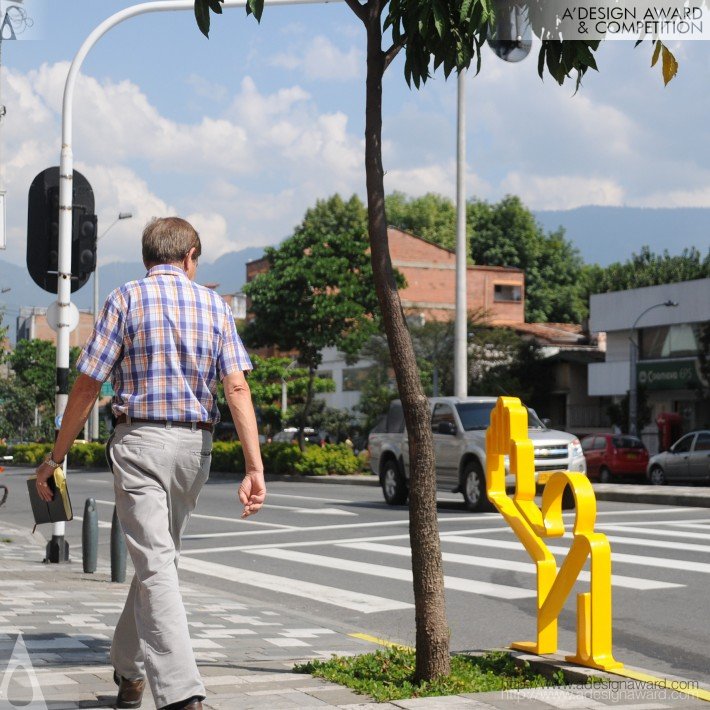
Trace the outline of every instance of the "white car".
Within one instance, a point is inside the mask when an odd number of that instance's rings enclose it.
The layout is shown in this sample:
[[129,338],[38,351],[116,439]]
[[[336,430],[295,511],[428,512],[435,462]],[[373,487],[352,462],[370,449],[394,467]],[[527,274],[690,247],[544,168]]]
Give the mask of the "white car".
[[[497,401],[496,397],[439,397],[430,399],[437,485],[442,488],[462,493],[469,510],[482,510],[488,507],[485,477],[486,461],[485,434],[490,422],[490,414]],[[369,436],[370,464],[373,472],[379,475],[385,500],[391,504],[405,503],[408,494],[409,460],[408,436],[403,420],[401,402],[397,400],[391,403],[389,413]],[[586,473],[586,462],[579,439],[566,432],[549,429],[542,423],[533,410],[528,409],[529,436],[534,446],[536,475],[545,471],[564,470]],[[508,486],[514,486],[514,477],[509,475],[505,478]]]

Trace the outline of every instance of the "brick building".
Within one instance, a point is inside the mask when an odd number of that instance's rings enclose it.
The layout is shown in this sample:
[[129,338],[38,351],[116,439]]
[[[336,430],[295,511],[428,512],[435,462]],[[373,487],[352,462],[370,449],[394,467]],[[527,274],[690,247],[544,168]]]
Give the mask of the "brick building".
[[[391,226],[388,231],[390,251],[393,265],[405,278],[407,286],[399,291],[405,313],[409,316],[421,316],[426,320],[453,320],[455,309],[455,252]],[[469,311],[482,311],[486,313],[490,322],[524,323],[524,272],[516,268],[474,265],[467,268],[467,298]],[[268,262],[265,257],[248,263],[246,267],[246,281],[250,282],[258,275],[268,270]]]

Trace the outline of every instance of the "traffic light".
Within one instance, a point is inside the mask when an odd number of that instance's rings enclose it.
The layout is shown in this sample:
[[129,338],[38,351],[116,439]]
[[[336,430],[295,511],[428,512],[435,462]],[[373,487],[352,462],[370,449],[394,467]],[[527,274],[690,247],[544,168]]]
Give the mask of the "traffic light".
[[[44,290],[56,294],[57,290],[59,220],[59,167],[53,167],[43,171],[36,176],[29,189],[27,248],[27,268],[34,282]],[[71,275],[71,291],[75,292],[87,282],[96,265],[97,219],[93,212],[95,208],[93,190],[84,176],[77,171],[73,172],[73,197]]]
[[89,275],[95,270],[96,264],[97,230],[97,215],[81,213],[75,210],[73,219],[72,244],[72,260],[71,271],[73,276],[78,276],[80,281],[84,275]]

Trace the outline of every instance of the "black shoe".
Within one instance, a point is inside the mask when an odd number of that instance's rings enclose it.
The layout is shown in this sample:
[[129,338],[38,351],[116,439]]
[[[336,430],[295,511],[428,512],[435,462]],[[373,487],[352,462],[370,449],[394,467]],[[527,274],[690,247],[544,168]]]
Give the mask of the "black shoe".
[[192,697],[180,702],[170,704],[160,709],[161,710],[202,710],[202,696],[192,696]]
[[133,709],[141,707],[143,694],[145,687],[145,679],[129,680],[122,678],[114,671],[114,681],[119,687],[115,707],[121,709]]

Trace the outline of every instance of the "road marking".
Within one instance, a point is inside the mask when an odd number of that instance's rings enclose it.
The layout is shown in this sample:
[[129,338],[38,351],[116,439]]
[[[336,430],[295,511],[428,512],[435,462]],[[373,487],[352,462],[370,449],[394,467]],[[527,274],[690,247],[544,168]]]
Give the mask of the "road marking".
[[[112,526],[110,522],[98,520],[98,527],[101,528],[109,528],[109,530]],[[84,518],[80,516],[74,515],[72,519],[80,522],[83,522]]]
[[[607,539],[611,542],[633,546],[651,547],[656,548],[678,550],[682,550],[700,553],[706,553],[710,552],[710,545],[704,545],[671,541],[666,541],[652,540],[645,538],[640,538],[611,535],[607,535]],[[566,533],[563,538],[572,539],[572,533]]]
[[[708,525],[710,525],[710,517],[703,518],[697,518],[677,520],[653,521],[654,526],[662,525],[663,526],[674,526],[707,529]],[[628,522],[616,521],[614,524],[626,527],[627,526],[633,527],[647,525],[648,523],[644,521],[632,521]]]
[[[615,562],[657,567],[670,570],[680,570],[710,574],[710,564],[698,562],[646,556],[612,552],[612,561]],[[477,538],[473,538],[461,536],[450,536],[446,539],[451,542],[463,544],[521,551],[524,549],[519,541],[513,541]],[[564,547],[548,545],[546,546],[552,554],[567,555],[570,549]]]
[[[193,513],[190,517],[193,518],[213,520],[217,521],[262,526],[267,526],[275,528],[279,528],[283,531],[291,531],[298,528],[291,526],[280,524],[256,521],[251,517],[247,519],[224,517]],[[225,536],[231,533],[213,533],[202,535],[198,534],[182,536],[182,539],[193,539],[208,536]],[[97,500],[96,503],[113,506],[116,505],[114,501]]]
[[[319,546],[328,546],[336,543],[361,542],[410,539],[409,533],[384,536],[383,535],[347,538],[333,538],[304,541],[264,543],[253,545],[242,545],[224,546],[209,548],[195,548],[188,550],[182,550],[180,554],[190,554],[215,553],[235,551],[248,551],[262,549]],[[510,528],[506,525],[493,528],[485,528],[473,531],[466,531],[466,533],[475,534],[501,531],[510,532]],[[260,530],[240,533],[242,535],[267,534],[284,532],[279,530]],[[441,541],[446,540],[447,536],[455,533],[449,533],[441,536]],[[300,530],[310,530],[313,528],[296,528]]]
[[309,599],[367,614],[372,613],[413,608],[412,604],[404,602],[313,583],[296,580],[289,578],[242,569],[198,559],[181,557],[180,566],[184,570],[250,586]]
[[302,499],[300,500],[318,501],[339,504],[351,504],[355,501],[343,499],[337,499],[297,495],[273,493],[269,491],[268,494],[268,498],[286,498],[294,500]]
[[99,479],[87,479],[86,478],[87,482],[94,483],[109,485],[113,486],[113,481],[109,480]]
[[637,671],[626,668],[619,668],[608,671],[613,674],[626,677],[646,683],[650,683],[657,686],[706,701],[710,701],[710,691],[701,688],[693,687],[697,682],[691,681],[661,678]]
[[[412,573],[411,569],[398,568],[345,559],[300,552],[291,549],[269,548],[271,549],[251,550],[252,554],[293,562],[299,562],[309,566],[318,566],[343,572],[350,572],[412,583]],[[518,599],[536,597],[536,591],[515,587],[448,576],[444,575],[445,588],[501,599]]]
[[599,530],[625,533],[632,532],[642,533],[650,535],[691,539],[695,539],[710,540],[710,533],[699,533],[684,531],[676,531],[664,529],[659,530],[654,528],[642,527],[629,527],[620,525],[606,524],[598,525]]
[[359,514],[355,512],[347,511],[337,508],[313,508],[277,505],[268,504],[268,509],[274,509],[294,512],[297,514],[310,514],[333,515],[358,516]]
[[389,641],[385,639],[362,633],[349,633],[348,636],[390,648],[399,649],[407,651],[414,651],[413,647],[408,646]]
[[[535,575],[538,569],[534,563],[509,560],[496,558],[480,557],[448,552],[442,552],[442,557],[445,562],[475,566],[498,570],[504,570]],[[659,589],[684,587],[686,585],[621,575],[612,574],[612,582],[615,586],[644,591]],[[364,542],[360,543],[338,544],[339,547],[343,547],[410,558],[412,553],[408,547]],[[591,581],[590,573],[584,570],[579,573],[578,579],[587,582]]]

